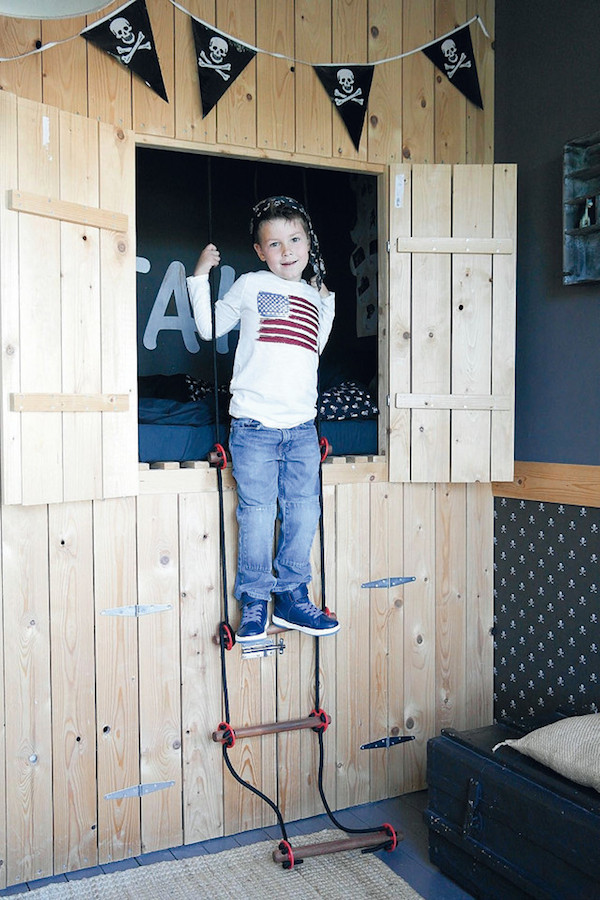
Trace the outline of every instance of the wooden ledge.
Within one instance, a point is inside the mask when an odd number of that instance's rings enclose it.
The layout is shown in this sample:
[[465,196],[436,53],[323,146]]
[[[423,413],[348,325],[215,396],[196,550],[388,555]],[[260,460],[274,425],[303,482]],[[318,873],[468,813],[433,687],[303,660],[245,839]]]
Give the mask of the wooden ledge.
[[[216,472],[206,461],[176,462],[165,461],[151,464],[139,463],[139,489],[141,494],[204,492],[217,490]],[[388,480],[387,458],[383,456],[329,457],[322,466],[323,485],[359,483],[384,482]],[[224,490],[234,490],[236,486],[230,465],[222,473],[222,482]]]
[[512,482],[492,482],[493,496],[594,507],[600,507],[600,466],[591,466],[530,462],[515,462],[514,478]]

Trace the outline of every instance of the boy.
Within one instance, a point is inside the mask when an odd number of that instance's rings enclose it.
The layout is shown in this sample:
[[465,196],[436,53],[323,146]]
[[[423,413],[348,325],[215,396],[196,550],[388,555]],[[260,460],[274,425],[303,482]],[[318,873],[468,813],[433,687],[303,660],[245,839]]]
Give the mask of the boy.
[[[321,281],[325,270],[311,221],[303,205],[288,197],[270,197],[253,208],[251,231],[256,253],[269,269],[242,275],[214,308],[217,338],[241,323],[231,383],[231,424],[229,444],[238,491],[238,564],[234,593],[241,606],[241,621],[235,638],[242,643],[266,639],[268,599],[274,594],[273,624],[317,636],[338,632],[339,623],[309,601],[307,586],[311,578],[310,553],[320,514],[319,483],[320,454],[315,424],[318,360],[330,333],[334,316],[334,296]],[[212,339],[209,270],[220,263],[220,254],[214,244],[208,244],[200,255],[193,275],[187,279],[195,320],[201,338]],[[275,518],[279,517],[280,531],[275,560],[272,554]],[[309,263],[315,273],[309,285],[302,276]]]

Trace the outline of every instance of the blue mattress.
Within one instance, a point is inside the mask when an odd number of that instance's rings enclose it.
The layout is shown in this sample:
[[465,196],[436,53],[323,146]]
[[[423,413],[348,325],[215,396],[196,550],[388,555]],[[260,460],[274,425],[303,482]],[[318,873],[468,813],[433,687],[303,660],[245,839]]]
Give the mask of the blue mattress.
[[[139,397],[139,462],[151,463],[162,461],[178,461],[205,460],[217,440],[216,436],[214,408],[212,397],[198,401],[180,402],[176,400]],[[349,418],[342,420],[327,420],[320,423],[320,432],[331,444],[331,454],[336,456],[373,455],[377,454],[377,418]],[[228,432],[228,420],[219,426],[219,441],[227,448]]]

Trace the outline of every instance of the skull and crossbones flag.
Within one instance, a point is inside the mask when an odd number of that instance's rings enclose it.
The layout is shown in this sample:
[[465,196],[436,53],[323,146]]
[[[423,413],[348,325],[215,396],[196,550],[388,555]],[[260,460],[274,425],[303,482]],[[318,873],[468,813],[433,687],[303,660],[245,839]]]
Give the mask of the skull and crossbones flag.
[[213,29],[192,17],[192,26],[196,51],[203,116],[207,115],[256,54],[256,50],[235,40],[231,37]]
[[313,67],[320,81],[345,124],[356,150],[358,151],[368,103],[374,69],[373,65],[322,65]]
[[145,0],[133,0],[112,13],[84,29],[80,35],[117,60],[139,77],[164,100],[168,102]]
[[458,29],[450,35],[426,47],[422,51],[439,70],[444,73],[453,85],[460,91],[475,105],[483,109],[482,99],[470,32],[470,26],[466,25]]

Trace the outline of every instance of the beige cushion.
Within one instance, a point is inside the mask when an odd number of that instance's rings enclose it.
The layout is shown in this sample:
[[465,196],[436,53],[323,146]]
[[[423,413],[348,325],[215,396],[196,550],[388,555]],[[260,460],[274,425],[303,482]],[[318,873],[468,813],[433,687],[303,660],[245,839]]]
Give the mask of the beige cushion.
[[494,751],[503,746],[509,746],[551,768],[560,774],[580,784],[592,787],[600,793],[600,713],[563,719],[550,725],[539,728],[518,739],[508,739],[496,745]]

